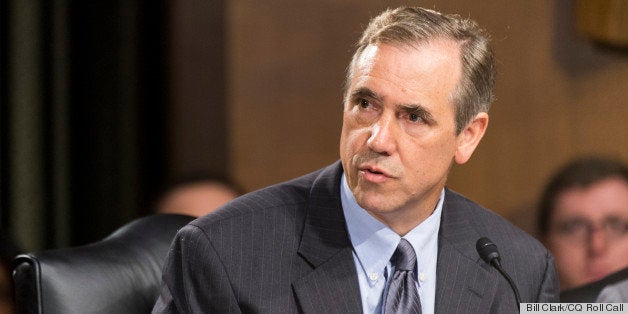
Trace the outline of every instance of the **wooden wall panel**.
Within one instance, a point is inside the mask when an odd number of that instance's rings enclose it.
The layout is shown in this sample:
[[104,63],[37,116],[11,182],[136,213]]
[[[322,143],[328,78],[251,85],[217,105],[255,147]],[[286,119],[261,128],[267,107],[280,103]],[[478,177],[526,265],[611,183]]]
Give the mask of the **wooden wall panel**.
[[187,1],[169,1],[167,13],[169,35],[167,72],[168,76],[167,105],[167,127],[169,135],[165,140],[168,146],[167,159],[169,177],[187,176],[193,173],[214,173],[226,176],[226,168],[229,163],[228,148],[228,132],[226,106],[226,63],[225,48],[226,42],[225,35],[226,6],[224,0],[189,0]]

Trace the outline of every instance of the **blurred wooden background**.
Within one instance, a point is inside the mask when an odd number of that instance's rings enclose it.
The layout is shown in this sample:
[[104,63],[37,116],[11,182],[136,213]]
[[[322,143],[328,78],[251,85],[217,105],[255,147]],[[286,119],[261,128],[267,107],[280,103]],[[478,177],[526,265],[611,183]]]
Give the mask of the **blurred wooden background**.
[[[533,232],[534,207],[542,186],[552,171],[571,158],[585,154],[611,155],[628,161],[628,47],[617,46],[628,32],[625,19],[606,21],[607,16],[627,17],[625,0],[495,0],[473,1],[445,0],[418,1],[332,0],[305,1],[283,0],[198,0],[56,1],[10,0],[0,3],[0,37],[2,44],[0,59],[0,165],[0,228],[13,234],[26,250],[82,244],[102,238],[124,223],[152,211],[151,201],[167,179],[191,173],[212,172],[230,176],[249,191],[305,174],[338,160],[342,107],[342,85],[353,47],[368,20],[388,7],[416,5],[473,18],[492,35],[499,73],[488,132],[469,163],[453,168],[449,186]],[[577,21],[593,27],[590,31],[577,31]],[[619,38],[614,44],[594,42],[593,39]]]

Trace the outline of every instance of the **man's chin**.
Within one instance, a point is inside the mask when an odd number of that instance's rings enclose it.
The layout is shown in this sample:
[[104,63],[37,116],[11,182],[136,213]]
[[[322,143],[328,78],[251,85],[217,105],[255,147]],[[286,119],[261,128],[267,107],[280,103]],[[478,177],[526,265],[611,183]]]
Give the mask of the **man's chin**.
[[357,204],[361,207],[366,210],[373,213],[379,213],[383,214],[394,211],[394,208],[386,198],[380,195],[374,196],[363,195],[362,197],[356,197]]

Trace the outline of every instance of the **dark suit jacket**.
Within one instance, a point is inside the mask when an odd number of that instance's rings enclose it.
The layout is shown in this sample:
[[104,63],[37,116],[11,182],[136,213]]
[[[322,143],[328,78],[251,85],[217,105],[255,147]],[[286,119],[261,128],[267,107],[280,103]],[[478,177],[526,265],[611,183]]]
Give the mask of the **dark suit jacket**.
[[[362,308],[358,281],[339,193],[341,166],[338,162],[331,166],[300,178],[251,193],[232,201],[219,211],[196,220],[180,230],[173,243],[164,271],[161,294],[153,313],[362,313]],[[558,301],[558,285],[552,256],[540,243],[495,214],[482,208],[458,194],[447,189],[439,234],[435,309],[437,313],[513,313],[516,307],[513,292],[505,279],[478,256],[474,245],[478,238],[486,235],[499,247],[503,266],[517,284],[523,302],[545,302]]]

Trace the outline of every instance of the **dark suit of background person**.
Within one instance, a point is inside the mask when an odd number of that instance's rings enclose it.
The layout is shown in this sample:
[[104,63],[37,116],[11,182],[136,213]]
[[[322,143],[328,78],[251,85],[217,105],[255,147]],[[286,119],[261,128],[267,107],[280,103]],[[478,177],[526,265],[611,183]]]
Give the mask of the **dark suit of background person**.
[[[504,267],[517,284],[523,302],[548,302],[557,300],[558,286],[552,256],[539,242],[496,215],[444,187],[448,172],[453,162],[462,164],[468,160],[486,130],[494,80],[493,58],[486,40],[473,23],[419,8],[402,8],[385,12],[371,21],[358,45],[347,76],[340,148],[341,161],[306,176],[245,195],[230,202],[216,212],[200,218],[181,229],[174,241],[164,270],[162,290],[153,312],[163,313],[363,313],[359,276],[365,276],[355,267],[359,257],[354,252],[341,199],[341,178],[345,178],[360,213],[378,221],[397,236],[405,236],[433,214],[444,194],[437,247],[427,253],[437,254],[434,307],[436,313],[510,313],[516,311],[516,300],[506,280],[479,257],[475,247],[478,237],[490,237],[500,248]],[[462,45],[475,53],[461,56]],[[472,67],[463,76],[463,65]]]

